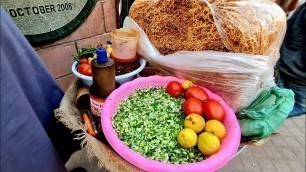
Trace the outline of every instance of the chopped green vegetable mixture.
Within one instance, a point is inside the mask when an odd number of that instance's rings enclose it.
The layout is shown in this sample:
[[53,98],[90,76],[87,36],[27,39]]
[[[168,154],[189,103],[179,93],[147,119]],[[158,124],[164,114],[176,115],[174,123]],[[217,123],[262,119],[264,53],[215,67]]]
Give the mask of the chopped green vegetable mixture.
[[182,106],[184,99],[180,98],[174,98],[165,92],[165,88],[150,88],[143,90],[138,90],[132,94],[124,101],[120,105],[118,111],[113,120],[113,124],[119,138],[129,147],[139,153],[151,159],[174,164],[178,164],[192,162],[197,162],[203,160],[204,157],[197,148],[184,149],[177,143],[177,135],[180,130],[183,129],[183,124],[185,117],[182,111]]

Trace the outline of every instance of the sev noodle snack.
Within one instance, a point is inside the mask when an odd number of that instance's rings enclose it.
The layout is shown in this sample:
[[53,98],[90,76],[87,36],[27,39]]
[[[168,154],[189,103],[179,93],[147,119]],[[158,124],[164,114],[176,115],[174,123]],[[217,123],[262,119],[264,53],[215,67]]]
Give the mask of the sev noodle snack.
[[[139,34],[137,53],[147,61],[151,66],[156,68],[168,75],[172,75],[184,79],[188,79],[211,90],[221,96],[232,109],[237,112],[249,106],[263,90],[268,89],[275,84],[273,74],[275,64],[279,57],[279,51],[286,29],[286,20],[285,15],[281,8],[267,0],[212,0],[208,1],[202,0],[160,0],[155,2],[154,0],[147,0],[146,3],[151,4],[141,6],[140,2],[131,9],[130,17],[126,17],[124,23],[124,28],[137,30]],[[200,17],[197,23],[188,22],[187,18],[196,16]],[[194,10],[203,14],[194,13],[192,16],[190,12]],[[174,14],[179,8],[181,16]],[[146,12],[140,13],[144,8]],[[159,25],[154,23],[156,20]],[[154,12],[159,9],[158,13]],[[150,11],[154,6],[154,10]]]
[[[138,0],[134,1],[134,2],[130,8],[129,13],[132,18],[136,21],[136,20],[139,21],[143,18],[144,18],[151,6],[152,4],[153,6],[154,2],[150,0]],[[142,24],[144,24],[143,22]]]
[[240,53],[235,53],[212,51],[182,51],[164,56],[155,48],[148,38],[145,32],[130,17],[126,17],[124,24],[124,28],[133,29],[137,30],[139,33],[138,47],[137,52],[142,57],[153,67],[158,69],[167,75],[171,75],[183,79],[187,79],[197,84],[205,87],[211,90],[223,98],[228,105],[236,112],[237,112],[249,106],[264,89],[268,89],[274,84],[273,71],[273,64],[269,62],[270,58],[269,56],[257,55],[251,55]]
[[242,53],[260,55],[270,55],[275,48],[275,45],[280,43],[283,39],[286,27],[286,18],[285,14],[278,5],[270,1],[256,0],[257,1],[245,0],[217,0],[212,3],[212,8],[214,12],[214,16],[216,25],[221,36],[223,41],[227,48],[236,53]]
[[279,41],[283,39],[286,22],[286,17],[281,8],[272,2],[264,0],[217,0],[213,1],[197,0],[159,0],[155,2],[148,0],[137,0],[132,6],[130,10],[130,15],[135,21],[144,31],[152,43],[161,53],[165,55],[180,51],[194,51],[213,50],[227,52],[243,53],[259,55],[268,55]]
[[214,23],[213,17],[211,11],[206,2],[195,0],[160,0],[153,3],[150,1],[137,1],[131,6],[130,15],[145,32],[155,47],[163,54],[168,54],[183,50],[190,51],[215,50],[227,51],[221,40],[221,38]]

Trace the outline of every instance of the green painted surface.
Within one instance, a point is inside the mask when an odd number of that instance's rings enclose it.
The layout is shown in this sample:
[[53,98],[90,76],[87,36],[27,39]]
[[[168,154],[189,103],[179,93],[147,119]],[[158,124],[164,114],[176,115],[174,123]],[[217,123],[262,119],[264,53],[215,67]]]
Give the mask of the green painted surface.
[[32,45],[41,45],[49,43],[68,35],[80,26],[83,21],[88,17],[96,3],[96,0],[20,0],[16,1],[4,0],[0,3],[16,23],[17,25]]

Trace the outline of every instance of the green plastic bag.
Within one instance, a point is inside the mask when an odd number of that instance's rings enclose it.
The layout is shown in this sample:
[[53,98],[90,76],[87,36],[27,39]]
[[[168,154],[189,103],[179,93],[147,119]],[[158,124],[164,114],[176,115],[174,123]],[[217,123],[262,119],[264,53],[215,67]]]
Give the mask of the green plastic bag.
[[241,111],[238,115],[238,119],[242,132],[242,136],[247,136],[254,140],[264,138],[271,134],[280,127],[280,126],[288,116],[288,114],[292,111],[294,104],[294,94],[292,90],[286,89],[281,89],[277,86],[273,86],[270,90],[263,91],[259,96],[248,108]]

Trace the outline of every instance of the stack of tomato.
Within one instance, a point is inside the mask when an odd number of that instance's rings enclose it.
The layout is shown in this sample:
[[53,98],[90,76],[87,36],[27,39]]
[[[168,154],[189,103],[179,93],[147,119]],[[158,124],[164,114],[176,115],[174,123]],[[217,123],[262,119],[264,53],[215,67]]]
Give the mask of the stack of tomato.
[[198,149],[205,155],[209,156],[214,154],[218,152],[220,148],[220,144],[226,135],[226,128],[222,123],[225,117],[225,112],[222,105],[216,100],[211,100],[205,90],[198,86],[194,86],[191,81],[185,80],[182,84],[176,81],[169,82],[166,88],[166,92],[173,97],[184,97],[185,99],[184,103],[182,108],[185,115],[187,116],[184,122],[184,128],[178,133],[177,138],[178,143],[184,148],[188,149],[193,147],[197,145]]
[[209,98],[205,90],[200,87],[196,86],[194,86],[192,82],[187,80],[182,83],[182,84],[176,81],[169,82],[166,89],[167,93],[171,95],[173,97],[180,97],[184,94],[185,101],[183,105],[183,110],[186,116],[193,113],[198,114],[202,116],[207,120],[215,119],[221,122],[224,120],[225,116],[225,112],[222,106],[218,101],[209,99]]
[[87,76],[91,76],[92,75],[92,71],[90,63],[93,58],[87,58],[89,59],[84,58],[78,61],[77,71],[82,74]]
[[[77,67],[77,71],[82,74],[88,76],[92,76],[91,61],[98,57],[97,56],[95,52],[96,48],[92,46],[85,46],[87,47],[83,47],[79,50],[78,55],[75,55],[74,58],[78,63]],[[108,58],[109,57],[111,52],[112,52],[112,48],[110,43],[106,44],[108,45],[102,44],[97,45],[97,47],[101,46],[106,49],[107,53]]]

